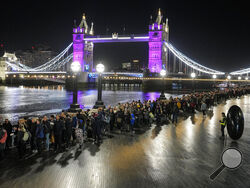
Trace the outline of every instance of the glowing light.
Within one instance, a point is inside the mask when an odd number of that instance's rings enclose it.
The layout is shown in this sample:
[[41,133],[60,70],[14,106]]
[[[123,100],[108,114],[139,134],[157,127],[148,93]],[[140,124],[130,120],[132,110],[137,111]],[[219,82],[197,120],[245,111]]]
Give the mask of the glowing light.
[[80,62],[76,61],[72,62],[71,66],[71,70],[75,73],[80,72],[81,68],[81,66]]
[[171,45],[170,43],[164,42],[164,43],[169,50],[180,60],[188,66],[192,68],[201,72],[209,74],[223,75],[226,73],[218,71],[217,71],[213,69],[206,67],[194,61],[183,54]]
[[230,74],[229,76],[228,74],[227,79],[230,80],[231,78]]
[[193,71],[191,74],[192,79],[193,78],[197,77],[196,76],[196,75]]
[[245,80],[248,80],[248,77],[245,77]]
[[160,72],[160,74],[163,78],[166,74],[166,70],[162,69]]
[[97,72],[102,73],[103,72],[105,68],[103,64],[99,63],[101,64],[98,64],[96,67]]
[[214,80],[215,79],[218,77],[215,75],[212,76]]
[[241,76],[240,77],[239,75],[238,80],[241,80]]

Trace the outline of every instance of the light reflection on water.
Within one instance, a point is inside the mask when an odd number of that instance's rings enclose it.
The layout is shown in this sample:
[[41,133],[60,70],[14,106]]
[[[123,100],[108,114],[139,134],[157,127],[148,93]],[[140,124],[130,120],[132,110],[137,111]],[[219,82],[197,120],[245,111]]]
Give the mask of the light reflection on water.
[[[14,120],[21,116],[34,116],[46,114],[51,113],[59,113],[63,109],[68,109],[72,101],[73,95],[72,91],[67,91],[61,86],[30,87],[28,88],[23,86],[17,87],[10,87],[0,86],[0,116]],[[102,99],[106,105],[115,105],[119,102],[123,103],[126,102],[130,102],[134,100],[141,100],[141,101],[150,99],[154,100],[160,96],[160,92],[144,92],[140,90],[136,91],[129,89],[131,90],[118,90],[114,91],[110,90],[104,90]],[[78,91],[78,102],[82,108],[92,108],[97,98],[97,90],[95,89],[86,90]],[[166,97],[170,97],[170,94],[166,94]]]

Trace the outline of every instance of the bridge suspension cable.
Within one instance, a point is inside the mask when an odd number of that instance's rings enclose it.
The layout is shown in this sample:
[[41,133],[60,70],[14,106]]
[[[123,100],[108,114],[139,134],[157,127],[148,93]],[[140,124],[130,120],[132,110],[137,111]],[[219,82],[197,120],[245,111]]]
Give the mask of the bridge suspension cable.
[[186,56],[178,50],[171,44],[166,42],[164,42],[165,46],[180,60],[188,66],[198,71],[209,74],[216,75],[224,75],[225,73],[203,66],[191,59]]
[[245,68],[247,69],[244,69],[236,71],[230,72],[231,75],[239,75],[246,74],[250,73],[250,68]]
[[73,43],[71,43],[68,47],[55,57],[49,61],[45,63],[44,64],[34,68],[33,67],[34,71],[42,71],[50,69],[50,67],[52,67],[58,63],[59,61],[60,63],[60,59],[68,52],[71,47]]
[[69,51],[69,50],[72,46],[73,43],[70,44],[70,45],[65,48],[62,52],[55,57],[49,61],[37,67],[33,68],[30,67],[23,64],[19,62],[6,62],[8,66],[15,70],[20,71],[37,72],[39,72],[49,70],[56,70],[61,67],[63,66],[73,58],[73,54],[71,54],[64,59],[61,58]]
[[57,70],[62,67],[67,63],[73,59],[73,53],[71,54],[64,59],[60,61],[59,61],[55,64],[52,65],[54,66],[49,66],[45,69],[42,70],[44,71],[48,71]]

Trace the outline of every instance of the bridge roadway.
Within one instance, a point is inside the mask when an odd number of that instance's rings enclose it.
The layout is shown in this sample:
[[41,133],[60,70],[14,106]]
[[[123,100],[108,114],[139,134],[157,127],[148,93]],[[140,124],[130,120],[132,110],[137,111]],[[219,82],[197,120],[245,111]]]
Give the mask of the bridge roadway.
[[149,40],[149,36],[145,34],[137,35],[139,34],[135,35],[131,34],[133,35],[119,35],[115,37],[115,36],[106,35],[90,36],[85,37],[84,40],[87,41],[95,43],[103,43],[126,42],[148,42]]
[[[162,77],[143,77],[143,73],[129,72],[107,72],[103,73],[103,78],[106,80],[163,80],[161,79],[172,81],[188,81],[209,82],[234,82],[249,83],[250,81],[250,80],[240,79],[231,79],[229,80],[225,78],[215,78],[217,79],[211,78],[199,78],[201,77],[193,78],[188,78],[187,75],[181,75],[182,77],[171,75],[173,77],[160,78]],[[6,76],[9,77],[18,77],[18,76],[22,78],[33,78],[35,77],[37,79],[46,77],[49,78],[55,78],[59,77],[61,79],[66,79],[70,77],[71,77],[69,73],[63,71],[51,72],[28,72],[22,71],[24,72],[6,72]],[[95,73],[88,73],[93,75],[94,77],[98,75]]]
[[[209,112],[207,117],[204,120],[201,113],[196,113],[193,117],[181,118],[176,126],[170,124],[159,127],[153,126],[147,129],[143,128],[137,129],[134,136],[127,134],[113,134],[109,137],[106,137],[103,142],[99,147],[91,143],[85,143],[81,152],[73,148],[63,153],[56,154],[52,152],[42,154],[42,156],[33,156],[26,160],[18,161],[16,151],[8,153],[6,159],[0,162],[0,188],[42,188],[46,187],[55,188],[76,188],[80,187],[89,188],[125,188],[132,187],[155,188],[178,187],[193,188],[208,187],[245,188],[250,186],[250,140],[250,96],[244,96],[239,99],[228,100],[226,104],[221,104],[213,108],[213,112]],[[241,107],[245,117],[245,129],[242,137],[239,141],[234,141],[229,138],[225,142],[219,139],[220,133],[220,126],[217,124],[221,117],[221,112],[225,112],[234,104],[238,105]],[[243,154],[243,161],[242,166],[235,170],[231,170],[225,169],[214,181],[210,181],[209,175],[221,165],[220,160],[220,155],[225,148],[234,146],[241,150]]]

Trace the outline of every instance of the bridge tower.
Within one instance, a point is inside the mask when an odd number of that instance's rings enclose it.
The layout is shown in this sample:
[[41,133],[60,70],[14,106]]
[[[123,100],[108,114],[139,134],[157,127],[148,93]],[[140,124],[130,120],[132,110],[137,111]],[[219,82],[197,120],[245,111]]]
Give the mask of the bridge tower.
[[83,15],[82,21],[80,25],[78,26],[74,25],[73,32],[73,61],[77,61],[81,64],[82,72],[84,72],[84,34],[85,28],[84,28],[82,23],[85,18],[85,15]]
[[82,72],[91,72],[93,68],[93,42],[88,41],[84,41],[84,36],[87,35],[93,35],[94,33],[93,26],[93,22],[90,29],[89,28],[87,24],[85,14],[84,15],[83,13],[82,20],[79,26],[76,26],[76,23],[73,29],[73,61],[79,61],[81,65],[82,69]]
[[[149,26],[149,43],[148,41],[149,47],[149,54],[148,67],[151,73],[158,73],[163,69],[167,69],[168,52],[167,48],[163,45],[163,41],[168,41],[169,39],[169,31],[168,22],[167,18],[165,24],[162,19],[163,17],[161,13],[161,10],[159,9],[157,18],[155,22],[151,21],[150,25]],[[151,19],[152,21],[152,16]]]

